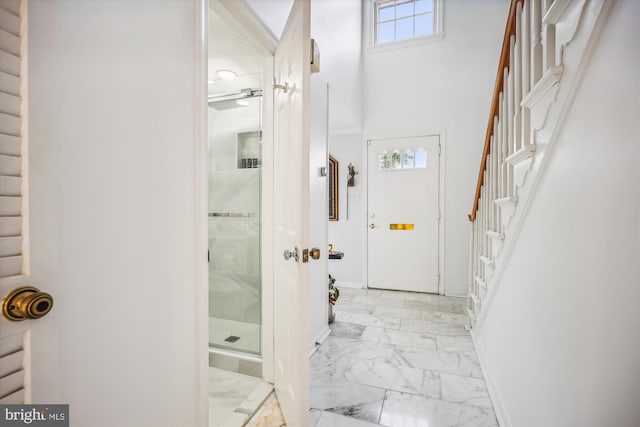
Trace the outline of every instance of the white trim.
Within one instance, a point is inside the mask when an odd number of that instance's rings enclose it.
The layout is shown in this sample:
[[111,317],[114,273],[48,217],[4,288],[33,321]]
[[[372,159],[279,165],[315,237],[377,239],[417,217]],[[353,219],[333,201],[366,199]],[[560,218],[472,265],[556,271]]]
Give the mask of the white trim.
[[208,400],[209,390],[209,368],[208,309],[208,268],[206,255],[208,248],[208,221],[207,217],[208,207],[208,167],[207,163],[208,123],[207,84],[208,74],[208,0],[200,0],[196,9],[196,37],[194,41],[196,52],[195,57],[198,62],[194,79],[194,98],[196,102],[194,120],[195,133],[194,150],[194,229],[194,292],[195,299],[194,304],[196,344],[197,352],[194,356],[196,360],[198,377],[195,382],[198,386],[198,400],[196,404],[196,417],[203,426],[209,421],[209,404]]
[[517,204],[517,196],[510,196],[498,199],[497,199],[493,202],[497,205],[501,207],[515,207]]
[[553,1],[548,9],[544,15],[542,21],[542,26],[549,25],[554,25],[560,22],[560,20],[563,16],[571,2],[566,0],[564,1]]
[[263,359],[259,356],[254,355],[250,354],[240,351],[236,351],[224,349],[217,347],[213,347],[208,349],[208,354],[216,354],[230,357],[230,358],[258,363],[262,363]]
[[511,155],[505,159],[506,162],[514,166],[530,158],[534,155],[536,148],[536,144],[527,144]]
[[355,289],[364,289],[366,288],[363,283],[359,282],[337,282],[336,280],[335,286],[340,287]]
[[273,250],[274,232],[274,208],[273,197],[266,197],[274,194],[274,167],[273,100],[273,90],[270,90],[272,84],[274,61],[273,56],[269,55],[265,60],[263,70],[263,101],[262,134],[262,195],[261,208],[262,212],[261,225],[261,272],[262,276],[261,287],[262,294],[261,311],[262,319],[261,332],[262,376],[265,381],[274,383],[274,311],[275,307],[274,288],[274,254]]
[[470,333],[478,358],[491,401],[500,427],[511,427],[512,425],[511,421],[493,375],[488,363],[484,356],[483,348],[476,336],[475,330],[471,328]]
[[245,0],[210,0],[211,8],[221,15],[227,21],[231,22],[233,26],[243,38],[263,56],[273,55],[278,44],[278,40],[255,13]]
[[331,329],[327,326],[310,342],[309,347],[309,351],[308,356],[311,357],[317,350],[320,344],[322,344],[330,334],[331,333]]
[[368,218],[367,214],[368,210],[368,150],[369,142],[378,140],[395,139],[423,138],[433,136],[438,136],[440,145],[439,164],[438,204],[440,212],[440,216],[438,232],[438,272],[439,276],[438,291],[438,295],[447,295],[446,292],[445,251],[446,247],[446,212],[444,200],[445,200],[446,182],[446,130],[442,129],[437,131],[429,131],[412,133],[402,132],[394,136],[386,135],[381,136],[379,135],[371,136],[363,135],[363,193],[362,214],[364,219],[363,224],[364,231],[362,259],[363,261],[363,288],[368,289],[368,235],[367,230]]
[[543,98],[546,93],[559,83],[562,77],[564,69],[565,68],[561,65],[549,68],[521,102],[521,106],[531,109],[535,104]]

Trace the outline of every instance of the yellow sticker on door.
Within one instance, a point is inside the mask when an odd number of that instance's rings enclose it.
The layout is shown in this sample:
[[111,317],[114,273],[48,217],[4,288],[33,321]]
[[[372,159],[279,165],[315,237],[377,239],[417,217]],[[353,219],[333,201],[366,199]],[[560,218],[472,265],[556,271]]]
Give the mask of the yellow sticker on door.
[[390,224],[390,230],[414,230],[414,224]]

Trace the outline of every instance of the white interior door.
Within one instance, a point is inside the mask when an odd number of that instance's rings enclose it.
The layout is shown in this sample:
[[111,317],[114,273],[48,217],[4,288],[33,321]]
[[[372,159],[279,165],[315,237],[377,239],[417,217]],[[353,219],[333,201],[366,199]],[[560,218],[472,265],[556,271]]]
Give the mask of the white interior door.
[[[309,201],[310,69],[310,2],[306,0],[295,0],[274,58],[274,75],[277,83],[285,87],[274,90],[275,202],[274,222],[276,227],[274,239],[275,262],[274,295],[275,300],[274,333],[275,387],[287,424],[294,426],[308,426],[309,397],[308,384],[308,359],[307,354],[308,336],[309,264],[302,261],[302,250],[309,247]],[[285,250],[290,254],[286,258],[282,255]]]
[[[25,138],[27,126],[25,116],[26,105],[24,101],[26,90],[25,80],[20,78],[26,71],[25,21],[26,5],[19,1],[0,2],[0,30],[3,34],[0,46],[0,90],[3,94],[0,98],[0,295],[3,313],[0,317],[0,404],[15,404],[32,403],[34,396],[31,379],[34,375],[32,361],[32,336],[43,336],[39,344],[48,339],[41,332],[52,325],[49,318],[35,320],[49,311],[52,307],[51,295],[38,293],[33,288],[34,284],[51,293],[49,283],[40,284],[29,273],[29,263],[27,258],[28,238],[26,217],[27,207],[26,155]],[[47,376],[43,381],[48,382],[53,378],[51,359],[36,366]]]
[[[15,286],[32,285],[52,294],[56,301],[51,312],[41,319],[16,322],[0,319],[0,333],[10,338],[1,345],[0,390],[9,403],[70,404],[70,425],[83,426],[157,427],[202,425],[206,417],[207,346],[206,323],[206,202],[201,181],[194,185],[204,150],[203,138],[196,136],[197,117],[206,117],[205,76],[196,72],[205,59],[201,47],[203,2],[112,1],[52,0],[28,2],[28,67],[16,73],[12,56],[0,56],[0,104],[15,105],[5,94],[5,83],[28,84],[27,108],[17,136],[19,117],[4,110],[0,120],[13,123],[14,131],[0,133],[0,146],[14,151],[24,130],[28,130],[28,151],[22,172],[22,198],[14,193],[0,200],[0,224],[7,217],[26,216],[21,249],[26,261],[16,273],[0,261],[0,271],[10,276],[0,280],[1,299]],[[13,158],[6,160],[11,183],[17,181]],[[7,11],[0,21],[14,23],[14,10]],[[16,38],[2,31],[2,47]],[[20,1],[2,1],[0,6],[11,8]],[[16,157],[3,151],[5,157]]]
[[439,274],[438,270],[439,226],[439,136],[376,140],[368,142],[368,287],[376,288],[438,293]]

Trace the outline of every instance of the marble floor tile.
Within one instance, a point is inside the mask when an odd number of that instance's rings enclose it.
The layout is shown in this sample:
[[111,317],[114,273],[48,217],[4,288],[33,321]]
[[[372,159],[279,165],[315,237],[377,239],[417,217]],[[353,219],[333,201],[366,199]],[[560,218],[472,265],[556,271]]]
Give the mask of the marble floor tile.
[[359,288],[352,288],[341,286],[339,286],[341,297],[344,296],[363,296],[367,294],[367,289]]
[[492,409],[492,405],[484,379],[461,376],[444,373],[440,373],[440,377],[441,381],[442,399],[447,401],[459,403],[486,408]]
[[336,321],[330,324],[331,334],[330,336],[335,337],[346,337],[357,338],[361,337],[366,327],[367,326],[355,324]]
[[337,378],[343,378],[345,371],[352,361],[349,357],[334,357],[330,354],[316,351],[311,358],[309,362],[310,372],[310,378],[315,378],[327,376]]
[[386,397],[381,417],[380,424],[388,426],[417,427],[497,427],[498,425],[492,410],[440,400],[425,398],[411,394],[388,391]]
[[421,319],[423,315],[421,310],[415,309],[411,309],[400,307],[376,306],[378,307],[372,306],[375,309],[371,312],[375,315],[384,318],[394,317],[410,319]]
[[471,337],[469,335],[449,336],[443,336],[436,336],[437,349],[440,351],[455,352],[474,352],[475,350]]
[[241,374],[210,367],[209,370],[209,417],[211,426],[221,426],[228,418],[232,416],[236,408],[262,383],[261,379]]
[[364,304],[374,305],[377,307],[404,307],[406,302],[408,302],[403,299],[397,299],[380,296],[374,296],[370,294],[365,295],[367,296],[358,296],[353,299],[353,303],[357,303]]
[[[248,427],[286,427],[283,415],[275,393],[272,393],[265,401],[262,406],[251,418],[246,425]],[[208,427],[215,427],[213,424]]]
[[440,398],[440,382],[439,375],[428,370],[416,368],[408,366],[402,366],[397,362],[361,361],[363,360],[352,359],[350,364],[344,371],[343,378],[348,381],[393,390],[406,392],[431,397]]
[[344,357],[351,358],[355,358],[361,360],[368,360],[391,361],[395,347],[387,344],[379,344],[368,341],[346,337],[334,337],[330,335],[320,347],[316,350],[316,354],[320,357],[324,356],[324,360],[330,363]]
[[396,352],[402,364],[409,367],[429,370],[463,376],[470,376],[478,378],[482,378],[482,373],[479,362],[474,352],[450,352],[436,351],[424,349],[406,348],[396,348]]
[[468,315],[464,314],[457,314],[446,312],[439,311],[435,312],[423,310],[420,310],[420,317],[416,317],[423,320],[452,323],[462,325],[466,325],[470,323]]
[[338,302],[334,309],[334,310],[339,311],[346,311],[356,313],[364,313],[369,314],[373,313],[376,306],[372,304],[367,304],[357,303],[352,301],[350,302]]
[[341,415],[326,411],[323,411],[320,415],[315,426],[316,427],[381,427],[380,424],[373,423],[361,420],[346,416]]
[[[331,326],[332,333],[311,358],[312,386],[312,397],[321,408],[311,413],[311,426],[363,427],[368,426],[406,427],[422,426],[435,427],[441,426],[472,427],[497,426],[495,416],[472,340],[467,330],[466,299],[399,291],[361,289],[347,291],[345,299],[334,307],[338,321]],[[379,403],[358,403],[360,393],[356,392],[354,387],[366,387],[362,390],[386,390],[379,419],[374,418]]]
[[399,318],[382,315],[377,316],[373,314],[359,313],[355,313],[343,311],[336,311],[336,321],[348,323],[353,323],[368,326],[375,326],[395,329],[399,329],[402,319]]
[[309,423],[310,427],[317,427],[318,423],[319,420],[323,412],[322,410],[315,409],[311,408],[310,410],[309,419]]
[[[470,334],[463,325],[449,323],[415,319],[402,319],[399,329],[434,335],[450,335],[448,336],[463,335],[467,336]],[[372,326],[378,326],[377,324]]]
[[416,309],[433,312],[442,312],[454,314],[459,314],[463,315],[466,314],[466,308],[456,303],[434,302],[410,301],[406,301],[405,307],[407,308]]
[[402,299],[408,301],[413,301],[432,302],[438,295],[417,292],[403,291],[387,290],[383,290],[381,294],[382,297],[397,299]]
[[415,332],[367,326],[362,335],[362,340],[376,343],[377,344],[387,344],[397,346],[409,347],[436,350],[437,346],[436,336]]
[[385,390],[383,389],[327,377],[316,378],[311,380],[310,401],[311,408],[323,410],[370,422],[377,422],[379,419],[383,401],[385,396]]

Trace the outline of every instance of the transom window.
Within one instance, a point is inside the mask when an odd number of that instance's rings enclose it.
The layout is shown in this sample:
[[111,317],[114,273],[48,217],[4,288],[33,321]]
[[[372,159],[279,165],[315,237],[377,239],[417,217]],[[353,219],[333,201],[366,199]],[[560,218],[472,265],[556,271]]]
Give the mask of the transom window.
[[377,0],[375,3],[375,44],[378,45],[386,43],[431,35],[436,32],[435,9],[437,1],[433,0]]

